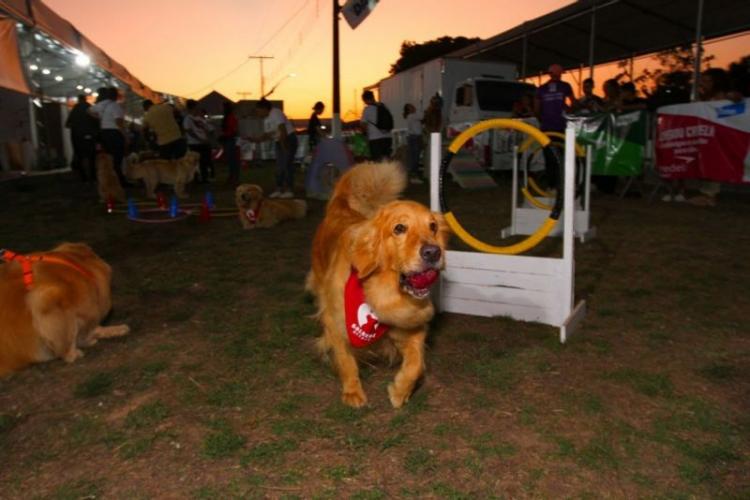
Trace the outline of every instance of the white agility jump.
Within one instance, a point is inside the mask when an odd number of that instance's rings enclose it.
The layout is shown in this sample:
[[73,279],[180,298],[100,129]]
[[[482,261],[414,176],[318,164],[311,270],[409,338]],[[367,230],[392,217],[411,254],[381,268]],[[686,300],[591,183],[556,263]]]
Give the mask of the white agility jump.
[[[446,270],[442,273],[436,304],[440,311],[489,317],[506,316],[517,320],[538,322],[558,327],[560,342],[564,343],[585,316],[586,301],[574,302],[574,253],[575,139],[574,129],[568,125],[565,138],[564,180],[564,192],[561,216],[563,229],[563,253],[561,258],[523,256],[449,250],[446,255]],[[440,186],[442,151],[440,135],[435,133],[431,135],[430,194],[430,205],[432,210],[445,212],[449,218],[455,219],[451,212],[442,210]],[[456,235],[466,240],[472,240],[471,236],[464,233]],[[501,126],[506,120],[494,120]],[[469,246],[478,247],[476,240]]]
[[[519,149],[514,149],[512,168],[512,183],[513,187],[511,201],[511,225],[501,230],[501,237],[505,238],[515,235],[529,235],[534,233],[547,216],[544,209],[552,205],[555,200],[542,194],[535,197],[531,192],[539,191],[528,174],[528,169],[523,169],[524,192],[519,204],[519,190],[517,189],[519,176]],[[590,200],[592,157],[591,146],[585,148],[576,145],[576,157],[584,158],[584,169],[582,173],[581,191],[575,201],[574,228],[574,235],[583,243],[595,237],[597,229],[590,224]],[[528,165],[528,158],[536,152],[528,146],[529,140],[522,152],[524,164]],[[560,236],[562,232],[562,224],[558,223],[550,232],[548,236]],[[556,133],[555,135],[564,136]]]

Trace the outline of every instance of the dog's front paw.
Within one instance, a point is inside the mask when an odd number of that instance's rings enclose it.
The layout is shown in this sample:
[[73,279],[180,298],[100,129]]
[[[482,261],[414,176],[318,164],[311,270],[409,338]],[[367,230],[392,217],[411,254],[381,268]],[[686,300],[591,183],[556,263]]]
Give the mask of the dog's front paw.
[[80,350],[80,349],[75,348],[71,349],[63,356],[63,360],[67,363],[72,363],[79,358],[83,357],[84,355],[83,351]]
[[394,408],[401,408],[409,400],[411,393],[403,393],[399,391],[394,387],[396,386],[392,383],[388,385],[388,390],[389,398],[391,403]]
[[367,399],[366,395],[362,389],[360,388],[355,390],[343,391],[342,394],[342,402],[347,405],[354,408],[361,408],[367,404]]

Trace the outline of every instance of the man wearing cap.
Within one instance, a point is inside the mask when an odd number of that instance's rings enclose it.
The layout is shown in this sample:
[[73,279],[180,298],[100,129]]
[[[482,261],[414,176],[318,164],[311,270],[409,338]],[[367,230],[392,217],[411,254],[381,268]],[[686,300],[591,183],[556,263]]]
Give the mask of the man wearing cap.
[[309,150],[312,152],[320,141],[325,135],[319,116],[324,110],[324,104],[318,100],[313,107],[313,112],[308,123],[307,132],[309,139]]
[[[535,113],[540,122],[541,130],[545,132],[553,131],[564,133],[566,125],[566,121],[563,112],[571,109],[577,104],[572,88],[568,83],[561,81],[563,69],[559,64],[552,64],[549,68],[550,79],[537,89],[535,100]],[[552,154],[549,148],[544,148],[545,168],[549,187],[555,190],[558,186],[558,161]]]

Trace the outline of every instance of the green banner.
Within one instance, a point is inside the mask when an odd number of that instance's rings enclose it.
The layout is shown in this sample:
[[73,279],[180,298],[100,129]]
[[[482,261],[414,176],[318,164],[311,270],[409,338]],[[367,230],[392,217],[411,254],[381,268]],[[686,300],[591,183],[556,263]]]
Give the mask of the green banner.
[[591,145],[593,152],[592,175],[630,176],[641,175],[643,167],[643,160],[646,141],[646,125],[647,113],[643,111],[634,111],[620,114],[609,113],[575,117],[569,117],[570,121],[574,122],[576,126],[577,141],[584,146]]

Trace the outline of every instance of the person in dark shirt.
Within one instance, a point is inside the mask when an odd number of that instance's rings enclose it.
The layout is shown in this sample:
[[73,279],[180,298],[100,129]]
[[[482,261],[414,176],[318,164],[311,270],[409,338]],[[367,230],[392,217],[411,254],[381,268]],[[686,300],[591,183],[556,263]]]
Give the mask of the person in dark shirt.
[[618,107],[618,112],[625,112],[639,110],[645,110],[647,107],[647,102],[645,99],[641,98],[636,95],[636,88],[633,82],[625,82],[620,87],[620,101]]
[[71,164],[72,168],[78,171],[81,178],[85,182],[95,180],[96,176],[95,162],[96,144],[99,127],[98,122],[95,118],[88,113],[90,106],[84,94],[78,96],[76,105],[72,109],[66,121],[65,126],[70,129],[74,155]]
[[575,110],[579,113],[586,114],[599,113],[603,111],[604,105],[603,99],[595,94],[594,93],[595,84],[593,78],[587,78],[582,82],[583,96],[579,99]]
[[[549,68],[550,79],[537,89],[535,100],[535,113],[540,122],[541,130],[545,132],[551,131],[565,133],[566,120],[563,113],[575,107],[576,103],[572,88],[568,83],[561,80],[563,69],[559,64],[552,64]],[[543,148],[547,184],[550,189],[557,189],[559,182],[559,161],[549,148]]]
[[307,134],[309,138],[309,150],[312,152],[320,141],[325,135],[323,129],[319,116],[323,112],[325,107],[322,102],[319,101],[314,104],[313,111],[310,117],[307,129]]

